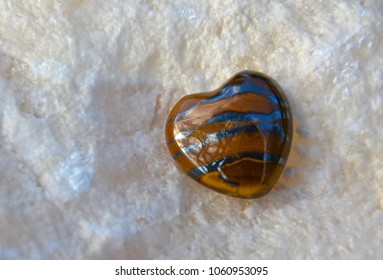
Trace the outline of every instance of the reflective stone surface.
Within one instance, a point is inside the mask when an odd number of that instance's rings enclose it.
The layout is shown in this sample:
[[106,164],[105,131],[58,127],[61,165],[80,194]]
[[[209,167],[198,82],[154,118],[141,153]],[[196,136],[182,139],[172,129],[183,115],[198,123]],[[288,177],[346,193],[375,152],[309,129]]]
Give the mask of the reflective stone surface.
[[212,190],[232,196],[243,198],[254,198],[262,196],[268,193],[276,183],[285,165],[290,149],[292,138],[292,114],[287,100],[282,90],[275,81],[263,74],[251,71],[244,71],[235,75],[220,88],[212,92],[187,95],[178,102],[170,112],[166,125],[166,140],[170,152],[181,168],[193,179]]

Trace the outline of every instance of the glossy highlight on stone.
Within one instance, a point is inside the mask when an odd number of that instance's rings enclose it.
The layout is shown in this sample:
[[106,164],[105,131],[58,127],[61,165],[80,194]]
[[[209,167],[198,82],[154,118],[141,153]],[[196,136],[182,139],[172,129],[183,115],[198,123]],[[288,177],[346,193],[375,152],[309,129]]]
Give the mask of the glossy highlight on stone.
[[216,90],[206,93],[191,94],[184,97],[174,106],[169,115],[166,125],[166,139],[169,150],[173,157],[182,169],[192,178],[206,187],[221,193],[240,198],[255,198],[267,194],[273,187],[283,171],[290,150],[292,139],[292,113],[286,97],[279,85],[271,78],[261,73],[252,71],[243,71],[235,75],[222,86]]

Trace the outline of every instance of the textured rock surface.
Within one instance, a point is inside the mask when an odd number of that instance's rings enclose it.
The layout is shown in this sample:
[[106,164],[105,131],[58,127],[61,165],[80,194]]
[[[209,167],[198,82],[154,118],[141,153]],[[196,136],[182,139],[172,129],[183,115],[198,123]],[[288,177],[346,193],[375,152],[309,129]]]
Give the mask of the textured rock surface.
[[[296,258],[383,258],[383,131],[381,122],[383,118],[383,3],[379,1],[328,1],[263,1],[252,5],[244,1],[178,1],[174,3],[143,1],[24,1],[0,1],[0,258]],[[223,196],[200,186],[177,170],[167,150],[164,137],[164,122],[171,107],[183,94],[212,90],[237,72],[245,69],[261,71],[275,78],[285,90],[294,112],[295,138],[286,171],[273,192],[258,200],[242,200]]]

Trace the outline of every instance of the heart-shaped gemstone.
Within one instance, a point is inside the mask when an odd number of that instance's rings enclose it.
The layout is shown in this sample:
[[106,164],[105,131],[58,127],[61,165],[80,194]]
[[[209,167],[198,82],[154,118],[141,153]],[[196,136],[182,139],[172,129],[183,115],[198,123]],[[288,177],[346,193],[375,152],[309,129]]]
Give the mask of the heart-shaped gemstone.
[[236,197],[245,198],[255,198],[267,194],[275,184],[282,172],[290,150],[292,139],[292,114],[287,98],[277,83],[272,79],[261,73],[250,71],[244,71],[235,75],[219,88],[211,92],[188,95],[184,97],[174,106],[169,115],[166,126],[166,140],[170,152],[181,168],[192,178],[203,185],[215,191]]

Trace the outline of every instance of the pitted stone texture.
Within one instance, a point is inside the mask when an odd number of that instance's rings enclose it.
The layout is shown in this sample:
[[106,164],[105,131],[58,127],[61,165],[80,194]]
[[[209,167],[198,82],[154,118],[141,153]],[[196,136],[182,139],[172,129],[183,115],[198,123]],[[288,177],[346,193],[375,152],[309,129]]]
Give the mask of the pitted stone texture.
[[[383,40],[380,34],[383,29],[383,1],[262,1],[255,5],[250,1],[156,1],[17,1],[5,0],[0,4],[0,258],[267,258],[383,258],[383,188],[383,154],[381,121],[383,117]],[[238,200],[205,190],[176,170],[169,156],[163,136],[163,126],[171,106],[186,93],[212,90],[220,86],[210,81],[222,81],[242,69],[252,69],[268,74],[279,82],[287,94],[294,113],[294,138],[287,168],[287,176],[282,175],[275,191],[253,202]]]

